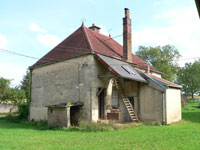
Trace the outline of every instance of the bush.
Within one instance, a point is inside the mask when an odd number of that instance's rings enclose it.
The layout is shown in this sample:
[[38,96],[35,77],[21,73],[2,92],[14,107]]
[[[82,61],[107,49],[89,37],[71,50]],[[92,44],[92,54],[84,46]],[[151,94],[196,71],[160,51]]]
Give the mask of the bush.
[[28,115],[29,111],[28,108],[28,104],[24,103],[20,103],[19,105],[18,103],[18,117],[21,119],[28,119]]
[[10,113],[4,118],[8,121],[11,122],[20,123],[21,122],[21,118],[20,120],[19,117],[14,113]]

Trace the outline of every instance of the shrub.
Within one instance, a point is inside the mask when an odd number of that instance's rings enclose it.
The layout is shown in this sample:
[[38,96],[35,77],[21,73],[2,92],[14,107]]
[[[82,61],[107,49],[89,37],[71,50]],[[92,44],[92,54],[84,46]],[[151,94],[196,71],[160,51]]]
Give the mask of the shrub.
[[4,118],[8,121],[17,123],[21,122],[21,121],[18,116],[14,113],[10,113]]
[[18,103],[18,117],[21,119],[28,119],[28,115],[29,111],[28,108],[28,104],[24,103],[20,103],[19,105]]

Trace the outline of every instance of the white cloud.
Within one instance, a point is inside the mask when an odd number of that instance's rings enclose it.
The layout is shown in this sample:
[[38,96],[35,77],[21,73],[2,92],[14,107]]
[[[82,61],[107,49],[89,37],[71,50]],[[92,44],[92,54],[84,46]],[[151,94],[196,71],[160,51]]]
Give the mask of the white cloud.
[[[51,34],[44,33],[46,32],[45,30],[40,28],[36,23],[31,23],[30,26],[30,30],[36,32],[41,32],[37,34],[37,39],[42,45],[51,47],[55,46],[61,41],[60,38],[55,35]],[[42,33],[44,34],[41,34]]]
[[58,43],[59,45],[60,40],[61,42],[60,38],[55,35],[51,34],[47,34],[43,35],[42,34],[38,34],[37,39],[42,45],[48,46],[52,47],[57,45]]
[[40,28],[36,23],[31,23],[29,27],[31,31],[38,32],[45,32],[45,30]]
[[7,47],[8,40],[1,34],[0,35],[0,48],[6,49]]
[[133,32],[133,41],[134,46],[145,45],[151,45],[155,46],[160,45],[162,46],[166,44],[171,44],[175,46],[183,56],[183,60],[185,58],[197,57],[200,56],[200,52],[199,54],[200,48],[200,22],[195,7],[187,7],[185,8],[173,9],[155,16],[155,17],[158,21],[165,22],[166,25],[162,27],[153,27],[144,29],[140,31],[137,31]]
[[3,62],[3,64],[1,61],[0,66],[0,77],[3,77],[7,79],[11,79],[12,80],[11,84],[12,82],[11,86],[15,86],[19,85],[19,84],[22,79],[23,75],[25,75],[27,67],[22,65],[10,62],[10,63]]
[[108,30],[106,26],[102,24],[101,24],[98,26],[102,29],[100,29],[100,33],[105,35],[108,36],[109,36],[110,32],[109,30],[112,30],[110,29]]

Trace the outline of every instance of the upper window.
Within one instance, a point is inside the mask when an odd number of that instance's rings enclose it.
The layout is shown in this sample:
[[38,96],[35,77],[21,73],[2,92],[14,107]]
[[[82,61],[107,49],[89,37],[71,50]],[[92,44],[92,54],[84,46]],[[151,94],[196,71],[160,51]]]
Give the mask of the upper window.
[[130,74],[136,75],[134,74],[137,74],[133,71],[135,70],[133,70],[128,66],[121,66],[122,68]]

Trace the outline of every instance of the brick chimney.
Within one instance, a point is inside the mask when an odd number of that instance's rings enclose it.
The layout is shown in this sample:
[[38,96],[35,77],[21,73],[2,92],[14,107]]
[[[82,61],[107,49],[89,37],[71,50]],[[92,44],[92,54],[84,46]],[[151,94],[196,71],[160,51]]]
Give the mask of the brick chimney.
[[91,27],[88,28],[94,31],[99,33],[99,32],[101,28],[97,26],[94,24],[93,23]]
[[125,8],[125,17],[123,19],[123,56],[127,61],[132,62],[132,38],[131,25],[131,21],[130,17],[129,10],[128,8]]

